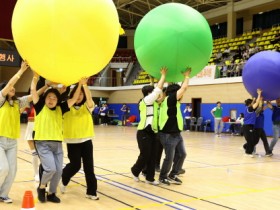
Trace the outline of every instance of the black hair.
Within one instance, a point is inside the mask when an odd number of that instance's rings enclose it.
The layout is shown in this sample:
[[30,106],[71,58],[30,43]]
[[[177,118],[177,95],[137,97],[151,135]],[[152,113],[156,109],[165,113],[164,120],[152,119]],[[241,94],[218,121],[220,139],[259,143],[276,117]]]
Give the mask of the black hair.
[[254,100],[250,99],[246,99],[244,102],[246,106],[248,106],[253,103],[251,102]]
[[220,100],[219,102],[218,100],[216,104],[221,104]]
[[154,86],[148,85],[147,85],[142,88],[142,92],[145,98],[145,96],[146,96],[154,90]]
[[0,84],[0,92],[7,84],[7,82],[3,82],[1,83]]
[[61,93],[61,101],[66,101],[68,98],[68,96],[70,92],[70,86],[67,86],[65,92]]
[[60,94],[58,90],[54,88],[50,88],[48,89],[47,89],[43,95],[44,99],[45,100],[48,94],[51,93],[55,94],[58,100],[57,104],[58,103],[60,102]]
[[241,117],[244,118],[244,113],[240,113]]
[[[0,91],[5,88],[5,86],[9,83],[5,82],[1,82],[3,83],[0,83]],[[15,100],[18,98],[15,96],[14,96],[10,99]],[[6,100],[8,100],[8,93],[6,96]]]
[[[74,88],[72,89],[70,93],[69,98],[73,98],[74,95],[78,87],[78,84],[75,84]],[[79,106],[85,103],[86,101],[86,97],[85,93],[84,88],[81,88],[82,93],[83,91],[84,96],[83,100],[78,104],[77,105]]]
[[181,87],[180,85],[176,84],[171,84],[167,87],[166,91],[166,95],[168,96],[172,93],[174,93],[178,91]]

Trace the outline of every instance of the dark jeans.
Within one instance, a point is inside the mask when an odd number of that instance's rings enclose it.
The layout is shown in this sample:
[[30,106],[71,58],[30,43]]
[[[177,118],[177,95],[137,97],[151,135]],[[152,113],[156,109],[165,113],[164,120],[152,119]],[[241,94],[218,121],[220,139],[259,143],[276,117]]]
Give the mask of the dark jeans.
[[68,157],[70,161],[71,162],[67,164],[63,170],[62,177],[62,182],[65,186],[69,183],[71,178],[80,170],[81,166],[81,160],[83,163],[83,167],[84,169],[87,186],[87,193],[85,194],[97,196],[96,195],[97,187],[97,181],[96,177],[94,173],[93,149],[93,145],[91,140],[82,143],[72,144],[67,144]]
[[268,140],[267,139],[266,134],[263,128],[256,128],[255,131],[256,129],[256,133],[258,137],[259,140],[259,137],[262,141],[264,146],[264,148],[266,152],[266,154],[272,153],[271,152],[269,148]]
[[186,130],[190,130],[190,126],[191,120],[189,117],[189,119],[185,119],[186,125]]
[[[174,133],[170,134],[164,133],[160,133],[160,140],[163,146],[165,153],[165,158],[163,162],[160,174],[160,179],[166,179],[168,176],[168,172],[170,176],[174,176],[178,174],[179,170],[182,168],[184,161],[186,157],[186,152],[184,142],[182,137],[180,133]],[[172,169],[170,173],[169,172],[170,170],[172,166]],[[173,167],[172,165],[173,162]]]
[[259,139],[257,135],[255,128],[254,130],[254,125],[243,125],[243,131],[246,142],[247,143],[243,145],[245,146],[243,146],[246,152],[246,154],[252,154],[254,150],[255,146],[258,143]]
[[99,125],[99,114],[94,114],[94,125]]
[[132,172],[134,176],[138,177],[141,171],[145,169],[146,176],[146,180],[150,181],[154,181],[155,169],[155,155],[156,139],[156,135],[152,130],[150,125],[143,130],[138,130],[137,133],[137,139],[138,147],[140,151],[140,153],[136,162],[131,169],[131,173]]

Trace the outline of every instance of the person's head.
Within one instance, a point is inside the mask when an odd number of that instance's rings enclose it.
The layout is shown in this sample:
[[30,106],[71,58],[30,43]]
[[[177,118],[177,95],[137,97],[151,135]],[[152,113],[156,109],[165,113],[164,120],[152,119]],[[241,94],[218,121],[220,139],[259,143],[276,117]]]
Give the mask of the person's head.
[[[75,104],[80,105],[84,104],[86,101],[85,93],[83,88],[81,88],[81,90],[77,100]],[[78,87],[78,85],[76,84],[70,93],[70,96],[68,97],[73,98],[74,95]]]
[[[8,93],[6,97],[6,100],[16,100],[15,92],[15,88],[13,86]],[[6,82],[2,82],[0,85],[0,91],[4,88],[6,87],[7,83]]]
[[240,118],[244,118],[244,113],[240,113],[239,117],[240,115]]
[[251,98],[247,99],[244,101],[244,102],[246,106],[251,106],[253,101],[253,99],[249,99]]
[[60,94],[58,90],[53,88],[49,88],[48,91],[47,89],[43,96],[45,101],[45,105],[49,108],[51,109],[56,107],[60,99]]
[[60,97],[61,101],[66,101],[68,98],[70,91],[70,86],[65,87],[67,86],[65,86],[63,84],[61,88],[58,88],[59,91],[61,95]]
[[148,85],[147,85],[142,88],[142,92],[144,96],[144,97],[151,93],[152,93],[153,89],[154,91],[154,86]]
[[168,86],[166,90],[166,96],[169,96],[170,94],[175,93],[181,88],[180,85],[176,84],[172,84],[168,85]]
[[218,107],[221,107],[221,102],[220,101],[216,101],[218,102],[216,103]]
[[186,107],[189,108],[190,108],[190,104],[186,104]]

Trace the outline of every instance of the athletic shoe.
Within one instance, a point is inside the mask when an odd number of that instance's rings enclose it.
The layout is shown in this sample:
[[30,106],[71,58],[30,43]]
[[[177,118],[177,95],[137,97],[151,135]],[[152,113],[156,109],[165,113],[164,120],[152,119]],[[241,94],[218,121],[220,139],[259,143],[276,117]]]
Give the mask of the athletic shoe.
[[180,185],[182,184],[182,181],[176,176],[168,176],[168,178],[170,182],[170,183]]
[[40,179],[39,174],[37,174],[34,176],[34,180],[37,182],[40,182]]
[[37,190],[38,196],[38,200],[41,202],[46,202],[46,189],[44,188],[42,189],[38,187]]
[[159,179],[159,182],[166,185],[170,185],[170,183],[168,179]]
[[149,181],[147,180],[145,181],[147,184],[156,185],[154,186],[159,185],[159,181],[153,180],[155,181]]
[[60,190],[63,195],[66,191],[66,187],[68,186],[64,186],[62,182],[61,182],[60,186]]
[[271,151],[270,153],[265,153],[267,154],[264,156],[269,157],[273,156],[273,154]]
[[243,155],[246,156],[253,158],[255,157],[254,154],[250,154],[246,153]]
[[61,202],[59,198],[54,194],[56,193],[51,193],[53,194],[48,194],[47,197],[47,201],[49,201],[55,203],[60,203]]
[[99,200],[99,196],[95,195],[94,197],[94,195],[90,195],[86,194],[86,198],[93,200]]
[[184,174],[185,174],[185,170],[184,169],[180,169],[177,175]]
[[8,203],[8,204],[13,202],[12,199],[11,199],[8,197],[0,197],[0,202]]
[[132,172],[132,176],[135,182],[139,182],[140,181],[139,177],[135,176]]

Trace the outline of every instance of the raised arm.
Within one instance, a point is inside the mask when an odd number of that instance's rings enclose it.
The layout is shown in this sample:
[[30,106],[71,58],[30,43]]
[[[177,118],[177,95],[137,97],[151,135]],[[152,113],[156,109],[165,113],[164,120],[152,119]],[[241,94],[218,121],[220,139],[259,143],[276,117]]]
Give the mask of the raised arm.
[[259,105],[259,103],[261,99],[261,94],[262,90],[261,89],[257,89],[257,92],[258,96],[256,100],[252,105],[253,109],[256,109]]
[[161,89],[163,89],[163,84],[164,86],[167,70],[167,68],[166,67],[162,67],[160,70],[161,74],[161,77],[157,84],[157,87]]
[[89,109],[93,109],[95,104],[93,100],[92,99],[92,95],[90,90],[89,89],[87,85],[87,84],[88,83],[82,85],[82,86],[84,90],[86,99],[86,102]]
[[29,67],[28,63],[25,61],[24,60],[21,64],[21,67],[15,75],[11,78],[7,84],[2,90],[2,95],[5,97],[14,86],[20,78],[22,75]]
[[185,72],[183,73],[184,77],[185,77],[183,82],[182,83],[181,87],[177,92],[177,100],[180,100],[182,98],[188,87],[189,81],[189,76],[191,72],[191,68],[187,68]]
[[39,95],[36,89],[36,88],[38,81],[39,76],[34,70],[33,72],[33,77],[31,82],[31,86],[30,89],[33,102],[35,105],[39,100]]
[[84,78],[80,80],[78,84],[78,86],[73,96],[73,97],[68,99],[67,102],[69,108],[73,106],[76,102],[79,96],[81,89],[82,85],[87,83],[85,81],[87,80]]

